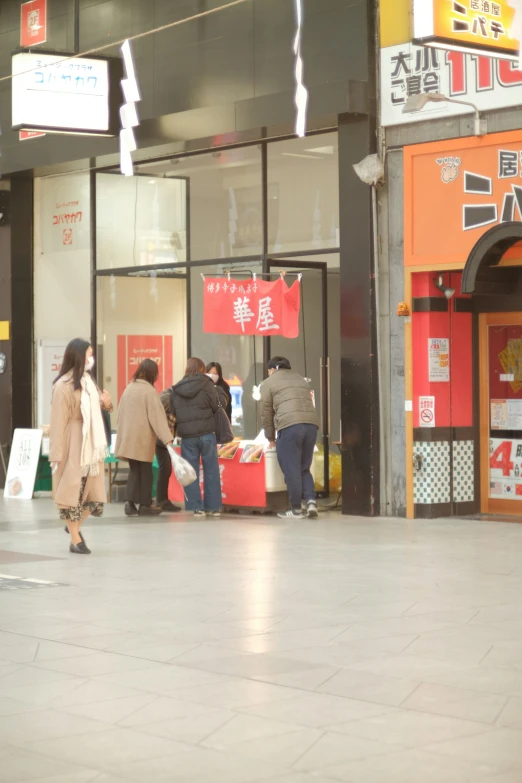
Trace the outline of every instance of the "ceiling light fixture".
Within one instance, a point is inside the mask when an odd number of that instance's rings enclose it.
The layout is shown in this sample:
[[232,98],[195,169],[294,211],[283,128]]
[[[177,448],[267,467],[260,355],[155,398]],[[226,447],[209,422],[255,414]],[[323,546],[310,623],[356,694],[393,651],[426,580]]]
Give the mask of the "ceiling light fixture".
[[455,295],[455,289],[450,287],[445,286],[443,280],[443,275],[439,273],[438,278],[433,278],[433,282],[436,288],[442,292],[445,296],[448,301]]

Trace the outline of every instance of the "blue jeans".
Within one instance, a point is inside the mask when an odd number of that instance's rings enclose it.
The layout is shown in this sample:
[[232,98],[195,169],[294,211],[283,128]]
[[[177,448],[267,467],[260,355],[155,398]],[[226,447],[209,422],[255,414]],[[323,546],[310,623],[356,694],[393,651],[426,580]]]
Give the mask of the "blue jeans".
[[[186,509],[192,511],[219,511],[222,507],[222,499],[219,466],[217,452],[217,444],[215,434],[206,434],[201,436],[182,439],[181,450],[181,456],[189,462],[196,472],[198,479],[190,485],[185,487],[186,503]],[[200,460],[203,464],[204,486],[204,505],[201,495],[199,478],[200,470]]]
[[278,461],[285,478],[292,509],[301,510],[301,502],[303,498],[307,503],[316,499],[314,481],[310,470],[317,438],[318,426],[311,424],[296,424],[279,431],[277,436],[276,447]]

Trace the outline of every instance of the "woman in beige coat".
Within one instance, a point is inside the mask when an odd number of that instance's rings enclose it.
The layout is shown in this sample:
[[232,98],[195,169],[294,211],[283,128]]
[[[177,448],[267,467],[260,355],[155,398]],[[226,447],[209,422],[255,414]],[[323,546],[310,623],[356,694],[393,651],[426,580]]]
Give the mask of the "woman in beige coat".
[[104,472],[104,460],[107,453],[107,443],[101,408],[110,411],[112,406],[108,392],[100,392],[90,375],[94,362],[92,346],[84,340],[76,339],[68,343],[59,375],[54,383],[52,402],[50,434],[50,460],[53,472],[53,494],[60,513],[60,518],[65,521],[71,537],[70,552],[80,554],[91,554],[80,531],[81,525],[90,514],[100,516],[106,499]]
[[115,451],[115,456],[127,460],[130,468],[125,497],[125,515],[130,516],[154,516],[161,513],[162,507],[152,506],[152,488],[153,480],[152,465],[154,458],[157,439],[166,445],[171,444],[173,439],[159,395],[154,386],[158,378],[158,365],[153,361],[147,358],[140,365],[131,382],[127,387],[120,400],[118,418],[118,430]]

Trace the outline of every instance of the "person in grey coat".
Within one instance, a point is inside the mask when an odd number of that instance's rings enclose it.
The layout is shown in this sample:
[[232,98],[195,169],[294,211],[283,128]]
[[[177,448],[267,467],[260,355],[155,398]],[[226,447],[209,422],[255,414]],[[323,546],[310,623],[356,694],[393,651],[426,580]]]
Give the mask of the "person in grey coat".
[[[291,508],[287,511],[279,513],[278,517],[301,519],[305,517],[314,518],[318,516],[314,481],[310,470],[317,438],[318,426],[317,415],[308,383],[302,376],[291,370],[290,362],[285,357],[277,356],[268,361],[268,379],[261,384],[261,413],[265,435],[271,447],[276,449],[279,464],[284,475],[290,499]],[[307,514],[302,511],[302,500],[306,502]]]

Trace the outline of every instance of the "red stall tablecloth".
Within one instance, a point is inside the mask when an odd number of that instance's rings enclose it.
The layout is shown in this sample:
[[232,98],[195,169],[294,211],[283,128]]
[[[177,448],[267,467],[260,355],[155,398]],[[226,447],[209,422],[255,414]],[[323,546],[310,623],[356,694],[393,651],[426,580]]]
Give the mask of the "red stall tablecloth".
[[[258,462],[241,462],[243,451],[250,447],[246,444],[239,444],[232,458],[218,457],[223,501],[223,506],[232,506],[256,508],[264,508],[266,503],[265,459],[263,454]],[[172,502],[181,503],[185,500],[184,491],[177,481],[172,471],[169,487],[169,498]],[[223,453],[227,449],[233,451],[233,443],[218,449],[218,453]],[[204,495],[203,488],[203,472],[201,467],[200,472],[200,484],[202,496]],[[175,447],[177,453],[181,452],[180,447]]]

